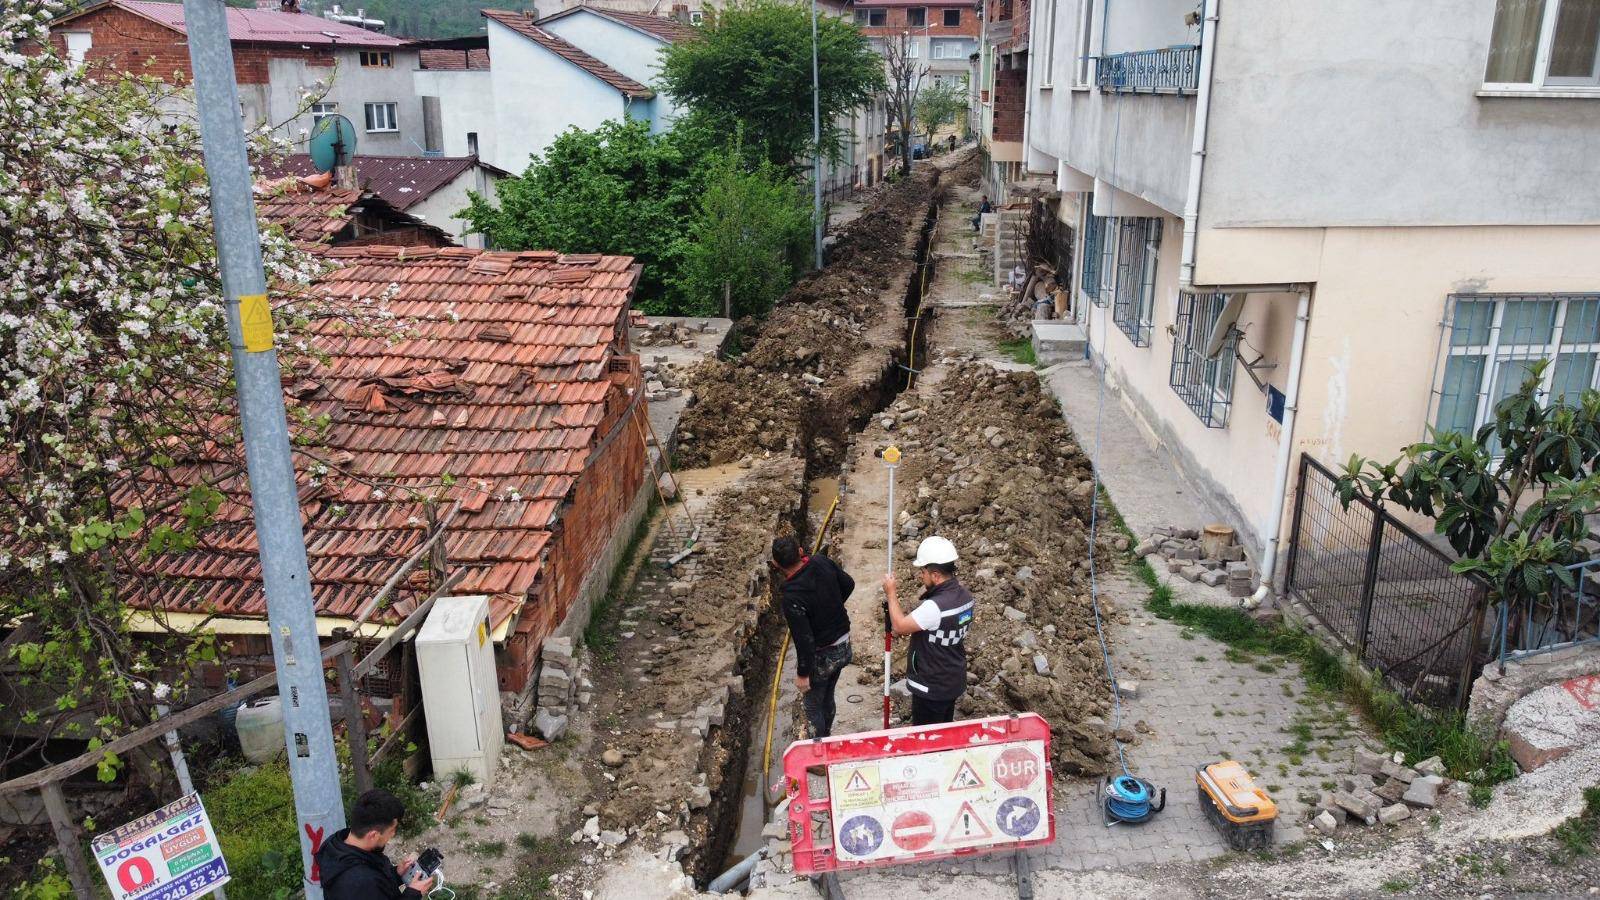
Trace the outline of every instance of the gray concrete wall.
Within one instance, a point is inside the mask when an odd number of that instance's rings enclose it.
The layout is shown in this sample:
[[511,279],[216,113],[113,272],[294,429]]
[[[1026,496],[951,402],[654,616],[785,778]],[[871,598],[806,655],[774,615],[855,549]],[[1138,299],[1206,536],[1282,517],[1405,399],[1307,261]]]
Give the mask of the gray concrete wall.
[[622,93],[517,32],[492,20],[487,23],[490,46],[496,132],[492,156],[483,155],[486,161],[508,171],[520,173],[527,167],[531,155],[542,153],[560,134],[570,128],[594,129],[607,120],[627,117]]
[[[473,152],[467,136],[473,133],[478,135],[477,154],[487,162],[496,158],[495,96],[491,70],[486,69],[468,70],[419,70],[414,73],[414,90],[419,97],[430,96],[439,98],[442,149],[445,156],[467,156]],[[525,159],[513,171],[519,174],[526,165]]]
[[1600,224],[1600,156],[1593,149],[1600,132],[1600,103],[1592,99],[1480,97],[1495,4],[1486,0],[1352,0],[1338,5],[1260,0],[1223,0],[1201,209],[1202,226],[1562,224]]
[[[304,102],[303,93],[321,94],[320,85],[327,85],[323,101],[337,104],[337,112],[352,121],[358,136],[357,155],[420,156],[425,142],[421,101],[412,81],[419,66],[419,54],[413,50],[393,50],[393,67],[362,67],[355,49],[336,52],[336,67],[310,66],[299,60],[284,58],[269,59],[268,119],[293,143],[296,152],[303,152],[313,123],[311,115],[295,115]],[[395,102],[399,129],[395,132],[367,132],[365,125],[365,103]]]
[[469,191],[478,193],[493,201],[496,195],[494,184],[497,179],[482,168],[474,167],[464,172],[453,181],[436,191],[425,200],[409,208],[406,212],[447,231],[462,246],[482,249],[485,245],[483,234],[477,232],[467,233],[468,223],[454,216],[465,209],[469,201]]
[[[660,53],[666,42],[584,10],[543,24],[547,30],[567,40],[632,79],[655,88],[660,69]],[[683,113],[670,98],[659,93],[654,103],[653,130],[664,131]]]

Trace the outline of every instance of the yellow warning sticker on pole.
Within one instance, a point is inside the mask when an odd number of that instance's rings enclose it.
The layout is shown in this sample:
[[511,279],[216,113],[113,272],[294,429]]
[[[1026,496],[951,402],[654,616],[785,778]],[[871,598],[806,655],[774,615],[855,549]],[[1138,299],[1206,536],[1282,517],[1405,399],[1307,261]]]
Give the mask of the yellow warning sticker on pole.
[[240,312],[241,326],[244,348],[247,352],[261,352],[273,349],[274,331],[267,294],[240,295]]

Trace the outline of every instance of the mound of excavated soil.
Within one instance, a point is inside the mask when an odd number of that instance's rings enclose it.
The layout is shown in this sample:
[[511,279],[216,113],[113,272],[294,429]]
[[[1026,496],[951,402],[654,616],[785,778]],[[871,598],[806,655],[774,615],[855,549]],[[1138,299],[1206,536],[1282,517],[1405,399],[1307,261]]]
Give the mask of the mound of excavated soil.
[[[1094,627],[1088,584],[1088,527],[1093,486],[1090,462],[1033,373],[1002,373],[982,363],[956,363],[931,398],[905,394],[878,419],[865,440],[893,440],[903,451],[896,554],[903,597],[914,598],[916,587],[909,561],[920,538],[939,533],[955,542],[961,557],[957,575],[978,599],[977,616],[967,636],[970,688],[957,709],[960,719],[1029,710],[1040,714],[1053,726],[1055,763],[1063,774],[1100,774],[1111,767],[1113,750],[1104,721],[1110,710],[1110,692]],[[1127,540],[1107,527],[1100,529],[1101,565],[1109,566],[1116,543]]]
[[719,464],[766,452],[795,452],[825,466],[837,461],[836,437],[820,436],[829,445],[800,448],[798,443],[818,437],[806,431],[816,419],[815,408],[862,363],[877,331],[893,328],[883,344],[894,348],[900,341],[902,292],[915,265],[915,243],[933,202],[939,174],[930,167],[880,193],[830,250],[830,265],[795,284],[764,321],[740,323],[747,351],[735,360],[711,360],[695,368],[687,380],[696,400],[685,413],[680,428],[678,464],[689,467]]

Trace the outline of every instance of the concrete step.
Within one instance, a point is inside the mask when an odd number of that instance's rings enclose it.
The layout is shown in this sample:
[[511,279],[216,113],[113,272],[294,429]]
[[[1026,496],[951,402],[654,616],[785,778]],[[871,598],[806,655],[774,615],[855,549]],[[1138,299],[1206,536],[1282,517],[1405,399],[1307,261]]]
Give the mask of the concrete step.
[[1046,366],[1083,359],[1087,340],[1083,328],[1075,323],[1057,320],[1034,320],[1032,324],[1032,343],[1038,365]]

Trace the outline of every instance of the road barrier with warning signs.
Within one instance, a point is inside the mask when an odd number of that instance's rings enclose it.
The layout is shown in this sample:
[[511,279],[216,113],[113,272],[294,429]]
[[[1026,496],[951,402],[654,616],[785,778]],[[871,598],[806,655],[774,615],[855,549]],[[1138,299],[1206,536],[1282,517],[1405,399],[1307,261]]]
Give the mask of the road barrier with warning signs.
[[792,744],[784,753],[784,771],[789,801],[789,828],[796,873],[806,874],[1023,849],[1054,841],[1049,725],[1035,713],[837,736]]

